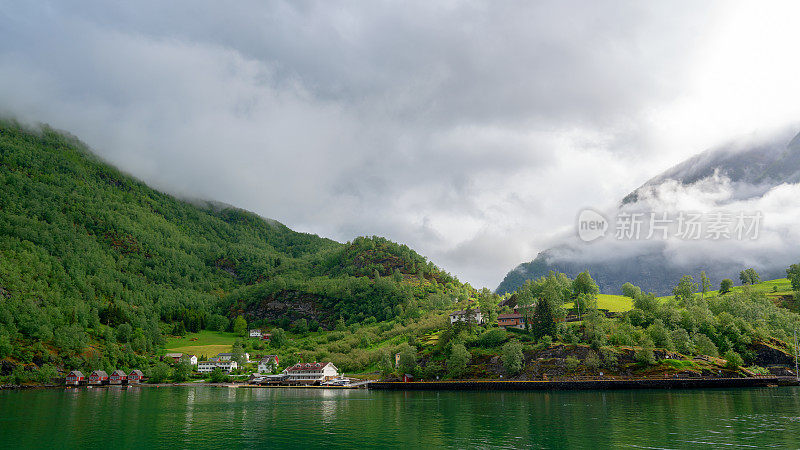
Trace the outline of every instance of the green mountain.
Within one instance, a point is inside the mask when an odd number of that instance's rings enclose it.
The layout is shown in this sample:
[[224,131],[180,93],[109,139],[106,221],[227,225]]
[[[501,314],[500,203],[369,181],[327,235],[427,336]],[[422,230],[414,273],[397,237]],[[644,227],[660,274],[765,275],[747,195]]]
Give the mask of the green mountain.
[[[211,203],[191,203],[157,191],[101,160],[76,138],[50,128],[29,129],[7,119],[0,122],[0,359],[25,364],[50,362],[56,365],[79,366],[82,359],[101,357],[128,365],[162,347],[165,336],[203,329],[223,330],[231,327],[232,319],[242,314],[251,324],[284,324],[304,318],[311,326],[329,330],[340,317],[347,324],[421,315],[431,294],[462,296],[471,289],[407,247],[378,237],[360,238],[346,244],[292,230],[279,223],[233,207]],[[9,365],[0,365],[0,375],[10,370]]]

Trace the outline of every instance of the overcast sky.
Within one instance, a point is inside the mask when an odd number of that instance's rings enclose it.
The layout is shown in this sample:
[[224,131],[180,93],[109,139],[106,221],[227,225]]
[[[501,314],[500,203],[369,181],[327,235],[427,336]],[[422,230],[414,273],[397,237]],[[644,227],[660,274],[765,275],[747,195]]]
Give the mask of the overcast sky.
[[70,131],[114,164],[158,188],[180,195],[223,201],[278,220],[295,229],[345,241],[360,235],[381,235],[407,244],[472,286],[495,288],[507,271],[532,257],[571,227],[580,208],[611,206],[649,178],[695,153],[732,139],[783,128],[800,120],[800,59],[798,55],[800,4],[771,2],[518,2],[440,1],[403,2],[137,1],[122,5],[106,1],[26,2],[0,0],[0,112]]

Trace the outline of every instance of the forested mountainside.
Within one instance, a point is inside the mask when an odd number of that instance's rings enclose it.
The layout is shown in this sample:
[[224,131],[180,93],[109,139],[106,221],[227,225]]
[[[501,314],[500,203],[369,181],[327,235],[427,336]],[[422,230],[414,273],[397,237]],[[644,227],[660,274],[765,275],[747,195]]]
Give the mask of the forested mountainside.
[[243,313],[254,324],[306,318],[324,328],[341,318],[348,323],[417,315],[426,309],[430,294],[445,294],[452,298],[466,296],[472,290],[407,247],[378,237],[358,238],[346,245],[310,234],[296,232],[277,222],[237,208],[211,203],[191,203],[155,190],[97,158],[77,138],[44,126],[32,130],[8,119],[0,121],[0,360],[6,357],[22,362],[61,361],[99,356],[128,363],[160,348],[166,335],[202,329],[229,329],[232,318]]

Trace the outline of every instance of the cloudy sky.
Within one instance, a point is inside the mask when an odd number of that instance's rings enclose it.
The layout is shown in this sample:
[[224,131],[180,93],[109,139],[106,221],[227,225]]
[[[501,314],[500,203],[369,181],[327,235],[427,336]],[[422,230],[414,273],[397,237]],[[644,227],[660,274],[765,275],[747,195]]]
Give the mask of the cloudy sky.
[[572,226],[581,207],[607,207],[654,175],[696,153],[729,140],[793,126],[800,121],[799,5],[775,2],[511,2],[499,1],[385,2],[173,1],[110,2],[106,1],[24,2],[0,0],[0,112],[29,121],[44,122],[76,134],[107,160],[156,187],[183,196],[213,199],[248,209],[297,229],[344,241],[359,235],[381,235],[411,246],[464,281],[492,288],[518,263],[531,259]]

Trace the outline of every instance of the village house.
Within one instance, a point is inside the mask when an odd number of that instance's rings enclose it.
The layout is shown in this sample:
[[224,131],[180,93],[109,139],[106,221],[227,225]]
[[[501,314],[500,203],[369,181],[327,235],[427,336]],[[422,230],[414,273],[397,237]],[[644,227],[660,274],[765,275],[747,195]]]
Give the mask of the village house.
[[191,355],[180,353],[166,353],[162,358],[162,360],[170,363],[171,364],[176,364],[181,362],[182,360],[192,365],[196,366],[198,362],[196,355]]
[[84,374],[80,371],[76,370],[72,370],[66,377],[66,385],[80,385],[85,383],[86,381]]
[[114,370],[109,377],[109,384],[114,385],[119,385],[124,384],[127,380],[127,376],[125,372],[121,370]]
[[109,378],[108,374],[104,371],[100,370],[94,370],[90,375],[88,381],[88,385],[99,385],[108,384],[108,380]]
[[331,363],[322,363],[316,362],[314,363],[298,363],[282,371],[287,377],[288,383],[303,384],[318,384],[339,377],[338,369]]
[[524,317],[517,312],[512,313],[500,314],[498,316],[498,327],[502,329],[512,328],[523,329],[525,328],[525,324]]
[[183,357],[183,353],[166,353],[162,358],[163,361],[171,363],[179,363],[182,357]]
[[[231,361],[235,354],[231,353],[219,353],[216,358],[220,361]],[[242,362],[250,362],[250,357],[249,353],[243,353],[244,361]]]
[[272,373],[277,370],[278,367],[279,359],[277,355],[267,355],[259,361],[258,366],[258,372],[263,374]]
[[453,324],[460,321],[461,322],[474,321],[474,323],[479,324],[484,323],[483,316],[479,309],[473,309],[471,310],[465,310],[455,311],[450,314],[450,323]]
[[128,384],[138,384],[142,382],[144,377],[143,376],[143,372],[137,369],[134,369],[128,374],[127,378]]
[[238,368],[238,364],[234,361],[228,360],[218,360],[216,361],[201,361],[198,363],[198,367],[197,371],[200,373],[211,373],[215,368],[219,368],[224,371],[229,373]]
[[250,329],[249,331],[249,335],[250,337],[261,338],[262,334],[262,330],[260,329]]

